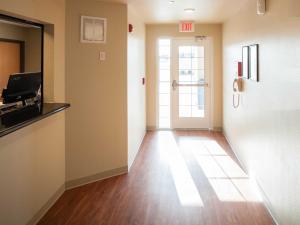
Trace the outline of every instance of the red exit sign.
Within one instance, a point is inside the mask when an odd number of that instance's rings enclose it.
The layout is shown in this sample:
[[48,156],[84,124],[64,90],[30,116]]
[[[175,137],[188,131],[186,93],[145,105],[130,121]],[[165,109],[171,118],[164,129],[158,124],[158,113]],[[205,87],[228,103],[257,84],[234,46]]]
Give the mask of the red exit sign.
[[194,32],[194,22],[190,21],[181,21],[179,24],[179,32]]

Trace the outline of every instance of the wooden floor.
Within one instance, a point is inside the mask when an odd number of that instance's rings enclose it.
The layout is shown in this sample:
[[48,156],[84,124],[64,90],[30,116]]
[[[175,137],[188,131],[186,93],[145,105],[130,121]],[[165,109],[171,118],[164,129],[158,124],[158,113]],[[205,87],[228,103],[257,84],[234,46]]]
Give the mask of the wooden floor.
[[200,131],[162,131],[158,132],[148,132],[141,149],[129,174],[111,178],[66,191],[63,195],[41,220],[38,225],[168,225],[269,225],[274,224],[268,212],[256,194],[254,186],[240,167],[222,134]]

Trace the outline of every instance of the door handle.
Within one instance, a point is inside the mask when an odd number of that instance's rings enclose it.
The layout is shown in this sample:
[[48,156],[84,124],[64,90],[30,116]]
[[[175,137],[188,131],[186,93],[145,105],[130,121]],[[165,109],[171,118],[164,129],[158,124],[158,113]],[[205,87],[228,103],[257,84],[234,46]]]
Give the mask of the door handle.
[[172,85],[173,90],[175,91],[178,85],[177,81],[175,80],[173,80]]
[[177,87],[207,87],[209,86],[207,82],[195,83],[189,83],[191,84],[187,83],[183,84],[179,83],[175,80],[173,80],[172,85],[173,90],[175,91]]

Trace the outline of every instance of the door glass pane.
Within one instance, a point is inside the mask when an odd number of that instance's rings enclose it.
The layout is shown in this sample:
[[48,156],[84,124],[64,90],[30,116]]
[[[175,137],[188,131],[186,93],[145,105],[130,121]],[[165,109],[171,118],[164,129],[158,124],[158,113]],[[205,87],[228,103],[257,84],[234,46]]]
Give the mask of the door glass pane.
[[160,81],[169,82],[170,82],[170,70],[160,70],[160,76],[159,77]]
[[204,113],[205,95],[205,91],[204,87],[199,87],[194,89],[198,91],[197,92],[196,94],[192,94],[192,117],[204,117]]
[[170,58],[170,50],[169,46],[160,46],[159,49],[159,57],[164,58]]
[[179,46],[179,57],[184,58],[191,58],[192,54],[192,46]]
[[182,83],[186,82],[190,83],[192,80],[192,71],[190,70],[179,70],[179,83]]
[[[204,47],[200,46],[179,46],[178,53],[179,66],[178,71],[178,82],[181,84],[196,84],[205,82],[204,65]],[[204,117],[205,89],[204,87],[188,87],[179,87],[179,105],[178,103],[179,111],[179,117]]]
[[179,94],[179,106],[191,106],[192,101],[191,96],[190,94]]
[[193,57],[199,57],[204,58],[204,47],[200,46],[192,46],[192,53]]
[[164,58],[160,58],[159,63],[160,63],[159,67],[160,65],[160,70],[169,70],[170,68],[170,58],[166,58],[162,57]]
[[170,93],[170,82],[160,82],[159,89],[159,93],[162,94],[166,94]]
[[159,97],[159,105],[162,106],[169,106],[170,104],[170,94],[160,94]]
[[192,60],[193,59],[189,58],[182,57],[181,59],[180,57],[179,65],[179,69],[182,70],[190,70],[192,67],[191,68],[192,64]]
[[192,73],[192,82],[195,83],[204,82],[205,80],[204,74],[204,70],[193,70]]
[[160,39],[159,42],[159,47],[165,47],[166,46],[170,48],[170,44],[171,40],[169,39]]
[[195,70],[203,70],[204,68],[204,58],[192,58],[192,69]]
[[169,39],[159,39],[158,44],[159,72],[159,78],[158,103],[159,117],[158,124],[159,128],[170,128],[170,94],[171,78],[170,74],[171,68],[170,69],[171,59],[171,40]]
[[179,94],[191,94],[192,92],[192,87],[179,87]]
[[169,118],[170,114],[170,107],[168,106],[159,106],[160,113],[160,117],[163,118]]
[[199,95],[197,94],[192,94],[192,105],[199,105]]
[[191,88],[192,92],[190,93],[194,94],[198,94],[199,88],[200,87],[193,87]]
[[204,108],[201,106],[192,106],[192,117],[204,117]]
[[191,107],[189,106],[180,106],[179,109],[179,117],[191,117]]
[[202,87],[198,87],[194,89],[197,89],[197,93],[195,94],[196,93],[192,93],[192,105],[204,105],[204,98],[205,100],[204,92],[204,88]]

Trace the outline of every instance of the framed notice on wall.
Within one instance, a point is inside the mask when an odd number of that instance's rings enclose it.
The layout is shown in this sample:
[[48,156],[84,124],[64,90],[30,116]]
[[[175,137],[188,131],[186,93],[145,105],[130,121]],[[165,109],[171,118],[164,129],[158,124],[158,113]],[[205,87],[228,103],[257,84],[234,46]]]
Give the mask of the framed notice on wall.
[[258,54],[258,44],[255,44],[250,46],[250,79],[254,81],[259,81],[259,71]]
[[242,49],[242,74],[243,78],[248,79],[249,77],[249,46],[244,46]]
[[88,16],[81,16],[81,30],[80,41],[83,43],[106,43],[106,37],[107,23],[107,19],[105,18],[94,17]]

